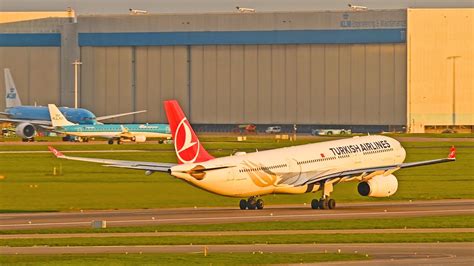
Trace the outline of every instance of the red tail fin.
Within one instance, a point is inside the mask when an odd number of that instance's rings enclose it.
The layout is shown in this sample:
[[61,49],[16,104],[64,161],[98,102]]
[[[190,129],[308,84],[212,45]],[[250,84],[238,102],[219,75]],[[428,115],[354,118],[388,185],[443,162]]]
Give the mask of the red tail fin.
[[453,145],[450,150],[450,152],[448,156],[448,158],[453,159],[457,158],[456,157],[456,149]]
[[198,138],[184,114],[177,101],[174,100],[164,101],[164,106],[168,121],[171,130],[177,157],[180,164],[203,162],[215,158],[209,154],[200,143]]

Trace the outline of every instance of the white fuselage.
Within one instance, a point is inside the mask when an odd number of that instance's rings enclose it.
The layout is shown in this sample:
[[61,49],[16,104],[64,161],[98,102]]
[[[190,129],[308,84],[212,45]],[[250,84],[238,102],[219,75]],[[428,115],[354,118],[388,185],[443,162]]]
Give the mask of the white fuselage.
[[[178,165],[171,168],[171,174],[192,184],[211,192],[222,195],[234,197],[240,197],[257,196],[274,193],[295,194],[317,191],[321,187],[318,183],[310,185],[302,185],[292,181],[317,175],[322,176],[347,170],[399,164],[404,161],[406,154],[404,149],[397,140],[383,136],[365,136],[276,149],[239,155],[218,158],[200,163]],[[224,168],[206,171],[204,175],[192,175],[190,169],[203,168]]]

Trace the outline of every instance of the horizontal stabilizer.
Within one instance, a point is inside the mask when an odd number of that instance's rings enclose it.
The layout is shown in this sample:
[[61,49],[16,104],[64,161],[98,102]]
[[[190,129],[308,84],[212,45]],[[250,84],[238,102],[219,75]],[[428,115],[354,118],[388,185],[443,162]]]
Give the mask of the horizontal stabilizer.
[[142,111],[137,111],[125,113],[117,114],[113,115],[101,116],[96,118],[97,121],[99,121],[111,119],[126,116],[142,113],[147,112],[147,110],[140,110]]

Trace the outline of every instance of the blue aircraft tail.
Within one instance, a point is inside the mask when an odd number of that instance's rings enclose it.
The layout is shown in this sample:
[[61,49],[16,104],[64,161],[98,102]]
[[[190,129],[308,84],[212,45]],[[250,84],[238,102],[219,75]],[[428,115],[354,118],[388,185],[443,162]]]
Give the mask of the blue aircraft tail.
[[22,105],[12,77],[9,69],[5,67],[4,72],[5,81],[6,97],[6,108],[17,107],[15,106],[20,106]]

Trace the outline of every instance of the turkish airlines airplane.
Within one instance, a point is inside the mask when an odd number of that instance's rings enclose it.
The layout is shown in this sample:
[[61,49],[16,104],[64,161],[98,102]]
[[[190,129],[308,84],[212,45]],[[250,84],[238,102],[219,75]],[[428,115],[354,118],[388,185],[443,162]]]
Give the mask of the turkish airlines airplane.
[[231,156],[215,158],[205,150],[177,102],[171,100],[163,102],[173,137],[178,164],[114,160],[66,156],[52,147],[48,147],[58,158],[81,161],[100,163],[110,167],[144,170],[147,175],[157,172],[166,172],[195,186],[220,195],[239,198],[247,198],[240,201],[240,209],[261,209],[265,206],[261,196],[269,194],[297,194],[322,191],[322,199],[312,199],[311,205],[312,209],[333,209],[337,206],[335,200],[330,198],[333,186],[339,183],[353,181],[358,182],[358,191],[362,196],[377,197],[387,197],[393,195],[398,189],[398,180],[393,174],[398,169],[455,161],[455,151],[454,146],[447,158],[407,163],[403,163],[407,153],[397,140],[384,136],[371,136],[357,137],[250,153],[240,152]]

